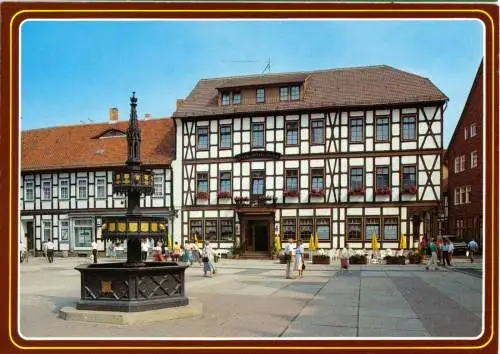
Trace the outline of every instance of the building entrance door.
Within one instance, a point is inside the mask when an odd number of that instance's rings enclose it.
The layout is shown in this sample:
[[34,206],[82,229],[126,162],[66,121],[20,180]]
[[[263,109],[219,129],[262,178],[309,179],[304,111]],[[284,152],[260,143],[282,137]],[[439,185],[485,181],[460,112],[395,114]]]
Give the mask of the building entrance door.
[[247,245],[247,250],[252,251],[269,251],[269,222],[266,220],[248,220]]
[[30,221],[26,223],[26,232],[27,250],[30,251],[34,250],[34,242],[33,227],[33,223],[34,222]]

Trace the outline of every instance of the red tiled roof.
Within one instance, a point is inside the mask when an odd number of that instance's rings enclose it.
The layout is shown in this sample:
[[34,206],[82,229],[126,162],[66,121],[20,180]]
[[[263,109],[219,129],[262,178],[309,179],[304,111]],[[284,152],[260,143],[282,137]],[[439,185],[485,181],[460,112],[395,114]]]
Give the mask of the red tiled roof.
[[[272,74],[209,79],[201,79],[182,104],[172,116],[177,117],[189,117],[245,113],[252,113],[320,108],[402,104],[406,103],[440,101],[448,99],[429,79],[384,65],[355,68],[336,69],[297,73]],[[276,103],[224,106],[218,106],[218,88],[254,86],[259,85],[268,85],[296,81],[306,80],[303,100],[284,103]]]
[[[62,169],[108,167],[124,166],[127,156],[126,136],[97,138],[112,129],[127,133],[128,121],[120,121],[114,124],[102,123],[55,127],[25,131],[21,132],[21,171],[55,170]],[[141,160],[144,165],[169,165],[174,158],[175,150],[175,130],[173,120],[169,118],[145,120],[139,122],[142,138],[141,145]]]

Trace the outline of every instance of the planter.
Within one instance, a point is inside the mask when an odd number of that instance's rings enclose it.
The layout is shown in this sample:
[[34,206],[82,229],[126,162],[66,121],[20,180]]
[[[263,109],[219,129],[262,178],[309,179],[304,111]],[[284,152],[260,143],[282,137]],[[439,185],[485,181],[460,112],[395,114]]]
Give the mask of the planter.
[[311,198],[312,197],[324,197],[325,195],[325,190],[318,190],[312,189],[314,190],[311,190],[309,194]]
[[354,255],[349,258],[349,263],[352,264],[367,264],[367,257],[364,255]]
[[297,198],[299,195],[298,191],[285,191],[284,193],[284,197],[293,198]]
[[326,256],[327,257],[323,256],[313,255],[312,260],[312,264],[330,264],[330,257]]

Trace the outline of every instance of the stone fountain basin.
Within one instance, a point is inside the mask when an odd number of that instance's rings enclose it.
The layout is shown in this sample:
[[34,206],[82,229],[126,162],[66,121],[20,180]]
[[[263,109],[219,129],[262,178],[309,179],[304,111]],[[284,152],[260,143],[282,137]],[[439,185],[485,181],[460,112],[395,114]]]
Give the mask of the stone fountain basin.
[[81,273],[81,299],[76,305],[76,309],[83,310],[117,311],[122,312],[135,312],[184,306],[188,305],[189,301],[185,294],[185,269],[189,266],[171,262],[146,262],[137,266],[129,266],[126,262],[118,263],[83,264],[75,268]]

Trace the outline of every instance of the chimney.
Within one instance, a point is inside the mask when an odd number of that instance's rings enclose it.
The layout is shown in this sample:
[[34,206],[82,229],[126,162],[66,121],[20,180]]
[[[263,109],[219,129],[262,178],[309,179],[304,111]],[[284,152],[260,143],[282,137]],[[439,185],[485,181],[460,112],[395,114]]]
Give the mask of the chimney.
[[178,109],[183,105],[184,101],[184,99],[177,99],[176,102],[176,109]]
[[144,118],[144,120],[148,120],[151,119],[151,114],[149,113],[145,113]]
[[109,109],[109,123],[112,124],[117,122],[118,120],[118,108],[114,107]]

